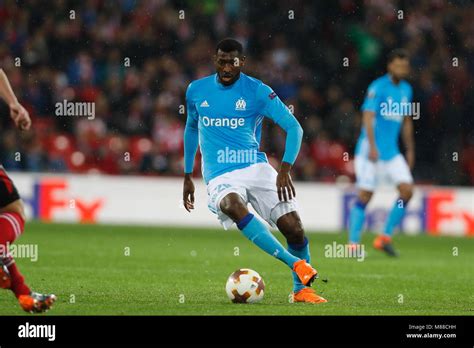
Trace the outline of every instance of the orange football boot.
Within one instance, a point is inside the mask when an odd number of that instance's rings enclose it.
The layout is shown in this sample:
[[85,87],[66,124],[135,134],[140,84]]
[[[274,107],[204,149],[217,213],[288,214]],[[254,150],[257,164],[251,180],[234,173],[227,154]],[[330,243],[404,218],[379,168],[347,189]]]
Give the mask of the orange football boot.
[[380,235],[374,240],[373,247],[376,249],[384,252],[390,256],[394,257],[398,257],[398,253],[394,248],[392,242],[392,238],[389,236],[384,235]]
[[317,271],[309,264],[304,260],[300,260],[296,262],[295,262],[293,266],[293,270],[298,276],[303,285],[307,286],[311,286],[311,283],[316,279],[317,275]]
[[10,289],[11,287],[11,278],[9,273],[5,266],[0,262],[0,288],[3,289]]
[[314,290],[310,288],[303,288],[303,289],[297,292],[298,293],[293,293],[293,302],[300,302],[317,304],[320,303],[324,303],[328,302],[326,299],[316,294],[315,290]]
[[373,244],[374,248],[379,250],[383,250],[383,245],[389,243],[391,243],[391,238],[388,236],[382,235],[380,235],[376,237]]
[[56,300],[56,296],[52,294],[48,295],[32,292],[28,295],[20,295],[18,299],[20,305],[24,311],[31,313],[40,313],[45,312],[52,308],[53,305]]

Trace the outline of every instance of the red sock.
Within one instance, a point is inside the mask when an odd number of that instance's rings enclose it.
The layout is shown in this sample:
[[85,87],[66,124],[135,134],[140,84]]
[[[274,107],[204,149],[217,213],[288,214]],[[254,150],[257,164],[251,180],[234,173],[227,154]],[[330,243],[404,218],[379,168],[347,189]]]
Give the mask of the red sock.
[[[2,213],[0,216],[0,245],[2,245],[4,251],[7,251],[7,246],[15,241],[23,231],[24,227],[24,221],[20,215],[16,213]],[[30,290],[26,284],[23,277],[19,271],[12,256],[7,253],[6,255],[1,255],[3,263],[7,268],[10,274],[12,282],[11,290],[13,291],[16,297],[23,295],[29,294]]]

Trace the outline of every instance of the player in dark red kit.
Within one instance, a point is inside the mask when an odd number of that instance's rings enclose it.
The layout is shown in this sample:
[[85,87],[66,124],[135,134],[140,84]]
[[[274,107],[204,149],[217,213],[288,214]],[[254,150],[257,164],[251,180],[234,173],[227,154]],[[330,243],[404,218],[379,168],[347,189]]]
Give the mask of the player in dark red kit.
[[[21,307],[26,311],[32,313],[44,312],[51,308],[57,297],[51,294],[47,295],[32,292],[26,284],[24,279],[19,271],[15,261],[8,251],[8,247],[20,236],[24,229],[25,217],[23,203],[16,188],[11,180],[6,173],[2,165],[0,165],[0,288],[9,289],[14,293],[18,300]],[[21,130],[28,130],[31,126],[31,120],[27,111],[18,101],[12,89],[7,77],[2,69],[0,69],[0,98],[4,100],[8,105],[10,109],[10,116],[14,122],[16,127]]]

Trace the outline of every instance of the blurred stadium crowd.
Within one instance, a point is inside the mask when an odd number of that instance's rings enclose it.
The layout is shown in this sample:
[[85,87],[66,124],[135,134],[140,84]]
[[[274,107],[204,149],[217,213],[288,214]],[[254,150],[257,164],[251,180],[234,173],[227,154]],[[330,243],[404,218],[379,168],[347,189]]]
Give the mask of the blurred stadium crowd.
[[[286,104],[292,106],[305,131],[304,144],[293,174],[295,179],[329,181],[353,176],[352,153],[360,130],[361,116],[359,109],[369,82],[384,73],[386,53],[396,47],[405,47],[410,52],[413,70],[410,79],[414,88],[414,101],[421,102],[421,118],[415,121],[417,162],[414,174],[419,183],[474,185],[474,130],[472,117],[474,108],[474,6],[468,1],[423,0],[415,1],[380,0],[294,1],[206,0],[202,1],[122,0],[47,1],[24,1],[2,0],[0,4],[0,66],[6,71],[19,98],[34,118],[34,130],[21,136],[12,128],[8,117],[2,117],[0,123],[0,161],[8,170],[58,172],[95,172],[115,174],[182,175],[183,130],[186,116],[180,110],[189,81],[214,73],[211,58],[217,41],[229,35],[243,42],[248,58],[245,72],[259,78],[272,87]],[[63,100],[94,102],[96,118],[55,116],[55,103]],[[279,128],[266,122],[261,145],[275,162],[282,157],[284,138]],[[0,105],[0,115],[8,114],[7,105]],[[21,59],[21,66],[15,66],[16,57]],[[347,56],[349,65],[342,64]]]

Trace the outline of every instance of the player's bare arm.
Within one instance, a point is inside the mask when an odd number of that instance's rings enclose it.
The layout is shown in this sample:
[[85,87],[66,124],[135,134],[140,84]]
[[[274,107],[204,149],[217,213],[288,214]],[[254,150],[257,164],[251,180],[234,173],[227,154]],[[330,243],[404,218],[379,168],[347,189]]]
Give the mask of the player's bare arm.
[[371,161],[377,161],[379,155],[378,152],[375,141],[375,135],[374,131],[373,122],[375,115],[375,113],[371,111],[364,111],[363,114],[363,125],[366,130],[368,142],[369,142],[369,152],[368,156]]
[[298,155],[303,137],[303,129],[295,117],[291,113],[282,119],[278,119],[277,123],[286,133],[285,151],[276,179],[277,192],[280,203],[281,201],[287,202],[292,200],[296,196],[296,192],[292,180],[290,173],[293,163],[295,162]]
[[14,93],[7,77],[3,69],[0,69],[0,96],[8,105],[10,109],[10,116],[14,122],[16,127],[21,130],[28,130],[31,126],[31,120],[28,112],[18,101]]
[[406,151],[405,156],[408,164],[411,170],[413,170],[415,162],[415,147],[414,132],[413,121],[412,117],[407,116],[404,117],[402,133],[402,138]]

